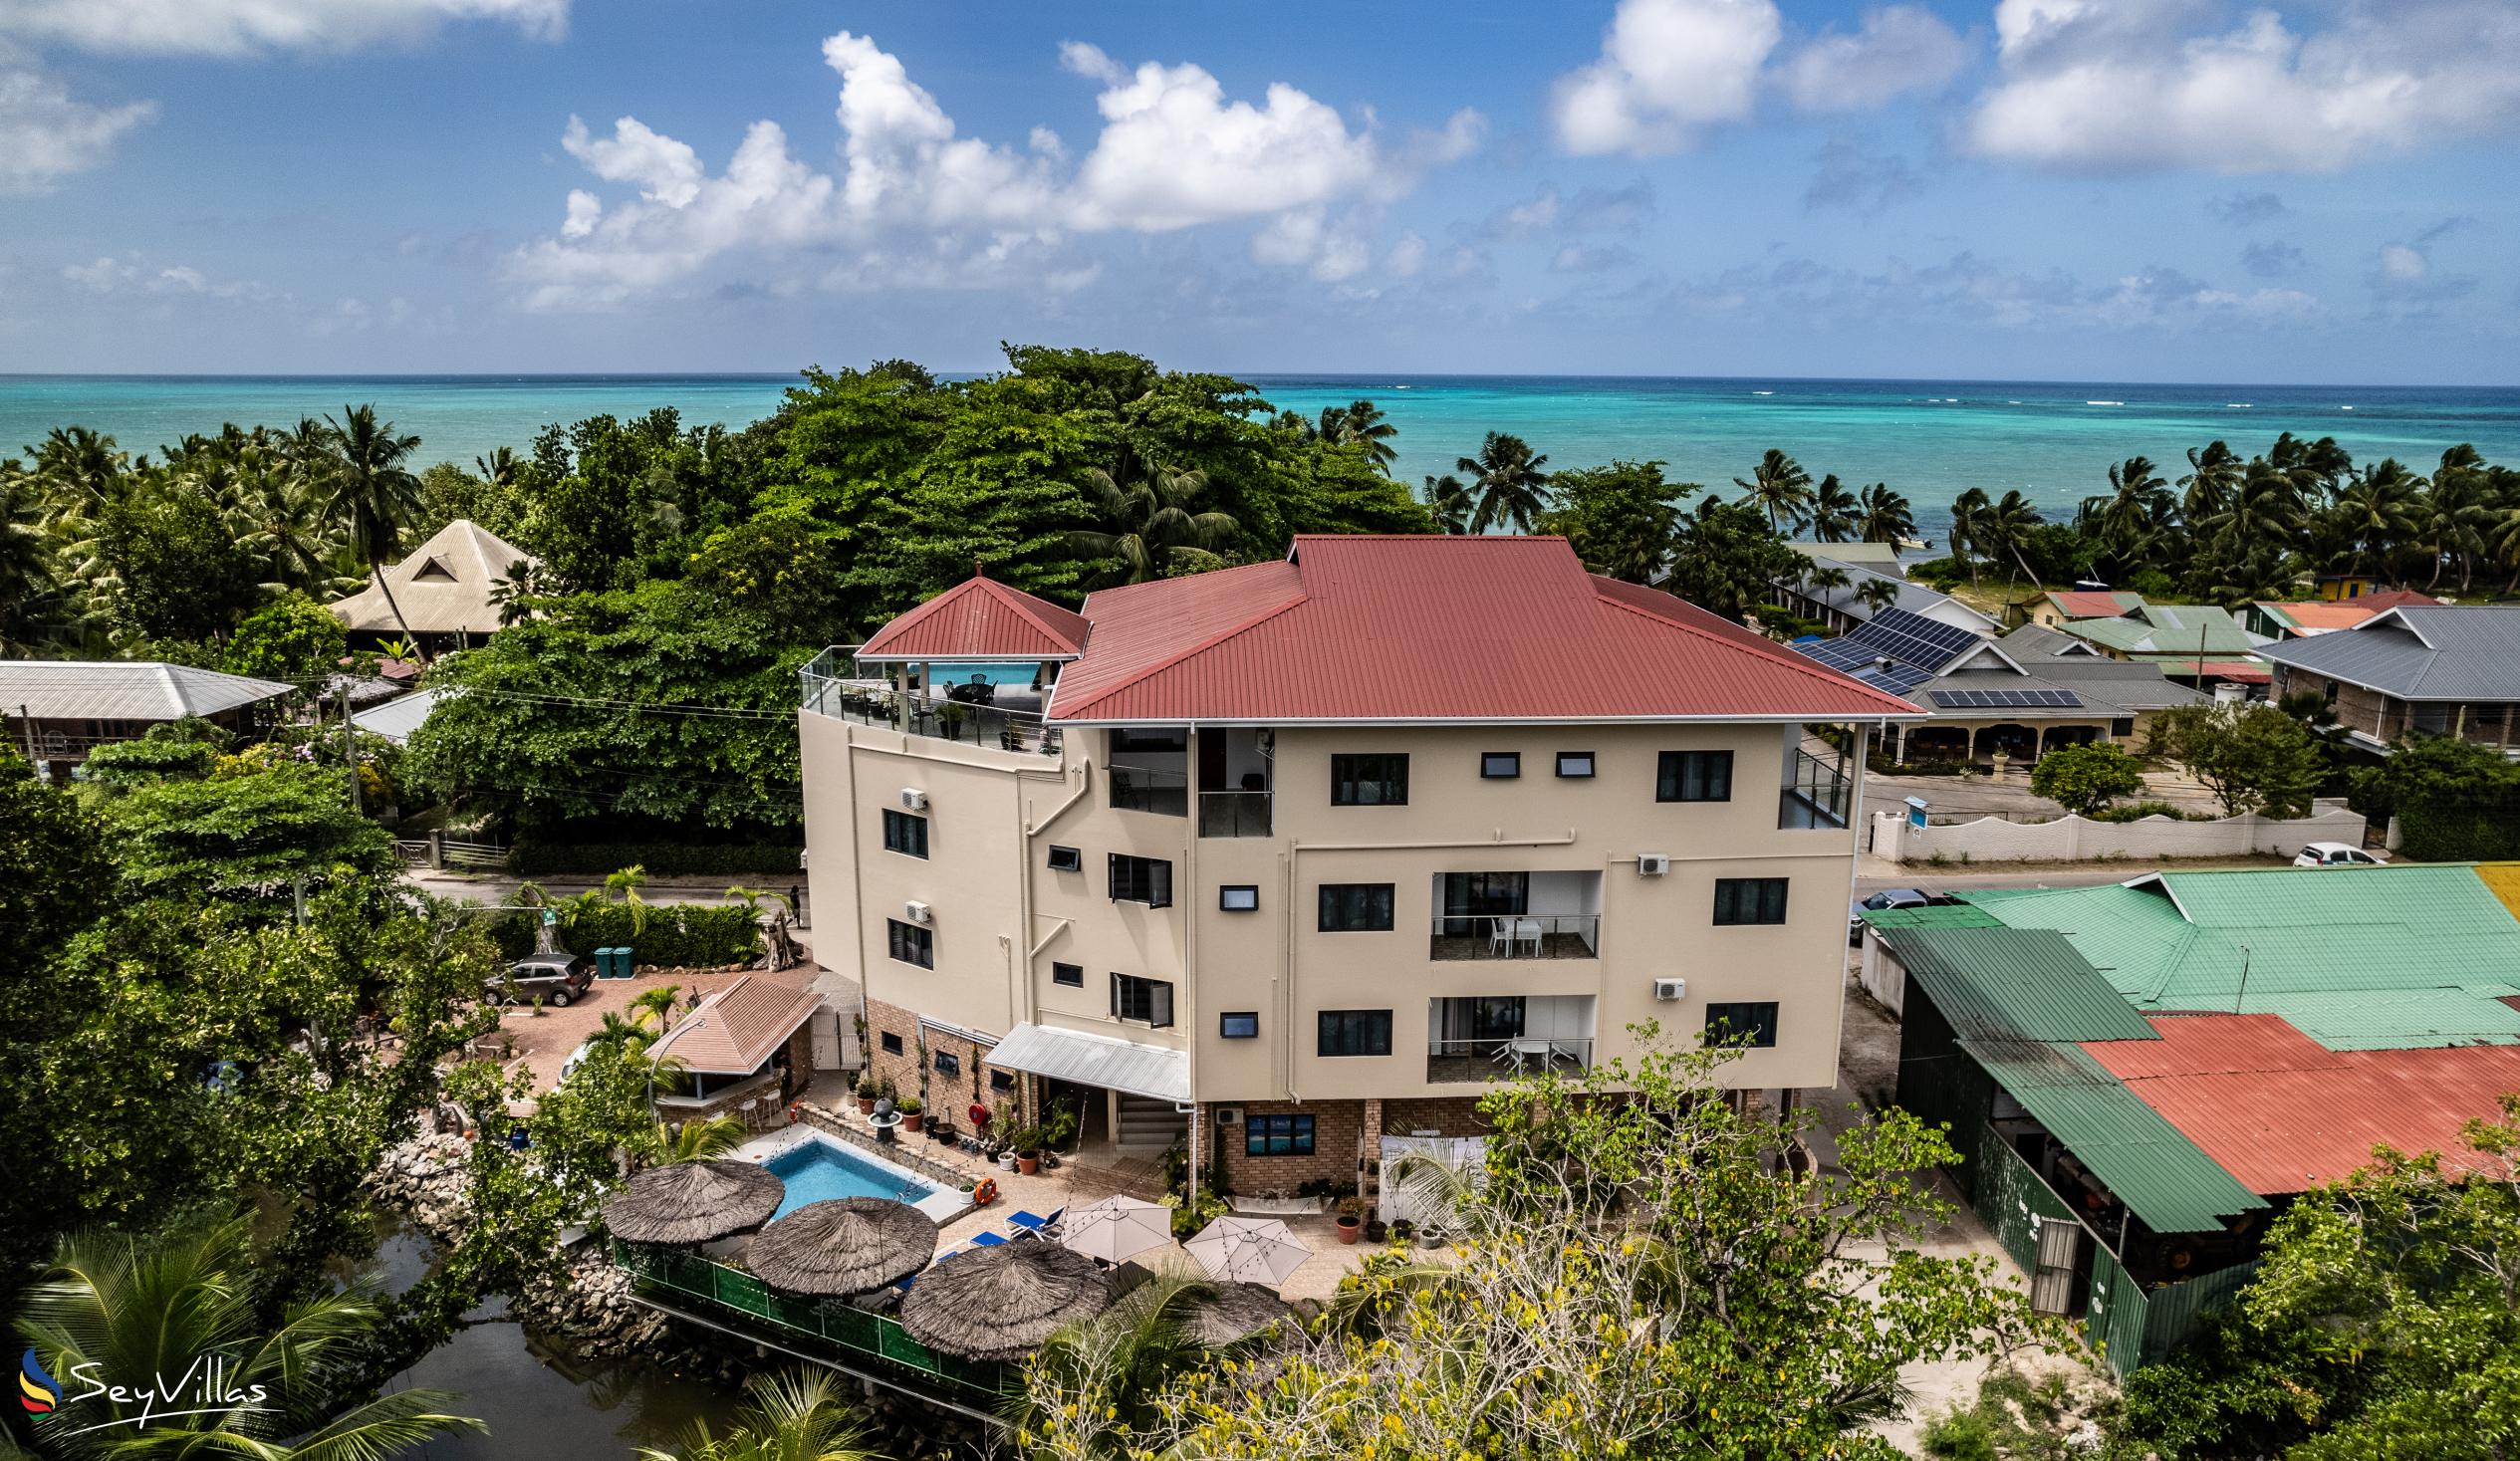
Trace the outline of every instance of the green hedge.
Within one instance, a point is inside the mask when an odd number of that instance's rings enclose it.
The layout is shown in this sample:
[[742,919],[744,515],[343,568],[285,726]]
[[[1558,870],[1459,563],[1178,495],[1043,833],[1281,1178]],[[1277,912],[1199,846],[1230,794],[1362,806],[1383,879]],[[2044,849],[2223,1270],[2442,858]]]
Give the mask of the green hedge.
[[2401,857],[2423,861],[2496,860],[2520,858],[2520,799],[2506,794],[2454,799],[2400,800],[2395,810]]
[[625,843],[580,845],[519,840],[509,857],[509,869],[524,877],[576,874],[602,876],[635,864],[652,876],[699,875],[738,877],[755,876],[800,880],[799,846],[770,844],[710,844]]
[[[749,911],[740,905],[648,904],[643,931],[634,929],[631,909],[617,902],[587,909],[562,908],[558,923],[561,944],[577,954],[588,954],[601,947],[631,947],[637,964],[708,967],[750,962],[757,955],[759,930]],[[532,949],[540,913],[521,910],[504,914],[492,928],[505,956],[517,958]]]

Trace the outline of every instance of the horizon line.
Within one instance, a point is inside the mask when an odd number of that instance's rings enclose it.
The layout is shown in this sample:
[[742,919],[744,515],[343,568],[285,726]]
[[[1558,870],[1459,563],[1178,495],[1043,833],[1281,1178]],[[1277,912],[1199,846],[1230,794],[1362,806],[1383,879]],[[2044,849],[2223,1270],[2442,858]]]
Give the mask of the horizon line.
[[[2149,380],[2133,378],[1931,375],[1827,375],[1760,373],[1729,374],[1542,371],[1490,372],[1383,370],[1274,370],[1190,369],[1181,373],[1215,373],[1250,382],[1319,380],[1343,382],[1390,377],[1394,383],[1474,381],[1788,382],[1807,384],[1918,384],[2044,386],[2133,386],[2150,388],[2520,391],[2520,382],[2418,382],[2229,380]],[[623,382],[695,380],[756,382],[799,381],[811,366],[779,370],[494,370],[294,372],[290,371],[0,371],[0,383],[54,381],[199,381],[203,382],[469,381],[550,382],[576,380]],[[938,378],[956,381],[985,378],[1005,371],[933,369]]]

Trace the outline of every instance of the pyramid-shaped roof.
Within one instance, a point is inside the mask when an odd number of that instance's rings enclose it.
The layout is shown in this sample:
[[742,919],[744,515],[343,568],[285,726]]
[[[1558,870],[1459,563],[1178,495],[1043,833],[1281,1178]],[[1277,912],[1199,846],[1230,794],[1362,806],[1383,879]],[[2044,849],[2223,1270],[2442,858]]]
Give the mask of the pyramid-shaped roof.
[[975,576],[886,623],[856,652],[859,660],[1071,660],[1083,653],[1088,631],[1087,619],[1071,610],[982,576]]
[[500,626],[499,608],[490,598],[494,584],[509,577],[513,564],[536,562],[530,554],[472,522],[458,518],[398,562],[383,569],[380,575],[391,589],[391,599],[373,581],[358,593],[329,606],[348,630],[398,634],[405,626],[414,633],[494,633]]

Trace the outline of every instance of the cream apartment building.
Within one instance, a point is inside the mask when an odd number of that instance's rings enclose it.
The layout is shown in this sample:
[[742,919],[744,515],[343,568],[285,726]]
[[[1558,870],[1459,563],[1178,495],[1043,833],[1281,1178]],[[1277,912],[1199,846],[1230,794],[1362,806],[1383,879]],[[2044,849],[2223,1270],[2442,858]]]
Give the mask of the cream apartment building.
[[1482,1085],[1520,1066],[1585,1067],[1635,1050],[1631,1026],[1652,1021],[1675,1042],[1726,1029],[1756,1044],[1727,1077],[1749,1089],[1826,1088],[1834,1083],[1859,778],[1807,725],[1878,726],[1917,710],[1661,593],[1590,576],[1558,538],[1302,537],[1286,560],[1097,593],[1078,614],[978,577],[808,668],[801,724],[811,886],[825,961],[860,975],[874,1069],[953,1120],[970,1104],[1075,1105],[1088,1151],[1219,1150],[1239,1193],[1289,1192],[1311,1180],[1371,1184],[1384,1135],[1474,1134]]

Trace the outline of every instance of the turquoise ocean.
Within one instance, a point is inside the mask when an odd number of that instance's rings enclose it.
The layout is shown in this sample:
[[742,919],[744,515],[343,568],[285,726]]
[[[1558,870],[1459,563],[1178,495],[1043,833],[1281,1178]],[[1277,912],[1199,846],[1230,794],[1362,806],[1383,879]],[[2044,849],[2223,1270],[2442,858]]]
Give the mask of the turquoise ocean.
[[[1376,400],[1397,427],[1395,473],[1408,482],[1449,469],[1491,429],[1521,434],[1556,467],[1592,465],[1618,458],[1660,459],[1673,479],[1724,486],[1773,445],[1855,487],[1882,480],[1910,496],[1925,532],[1937,532],[1948,503],[1967,487],[2022,490],[2056,518],[2105,487],[2107,466],[2130,455],[2149,455],[2174,480],[2188,450],[2220,436],[2245,454],[2261,450],[2281,431],[2337,437],[2359,461],[2394,455],[2426,470],[2447,446],[2471,442],[2491,461],[2520,465],[2520,387],[2244,386],[2135,383],[1374,374],[1249,376],[1275,405],[1311,414],[1361,397]],[[689,421],[742,425],[774,409],[795,375],[465,375],[321,377],[0,376],[0,456],[13,455],[55,426],[78,422],[114,436],[126,451],[152,453],[189,432],[213,432],[222,422],[284,424],[363,401],[422,440],[421,460],[465,463],[501,444],[524,450],[541,427],[603,412],[627,415],[667,404]]]

